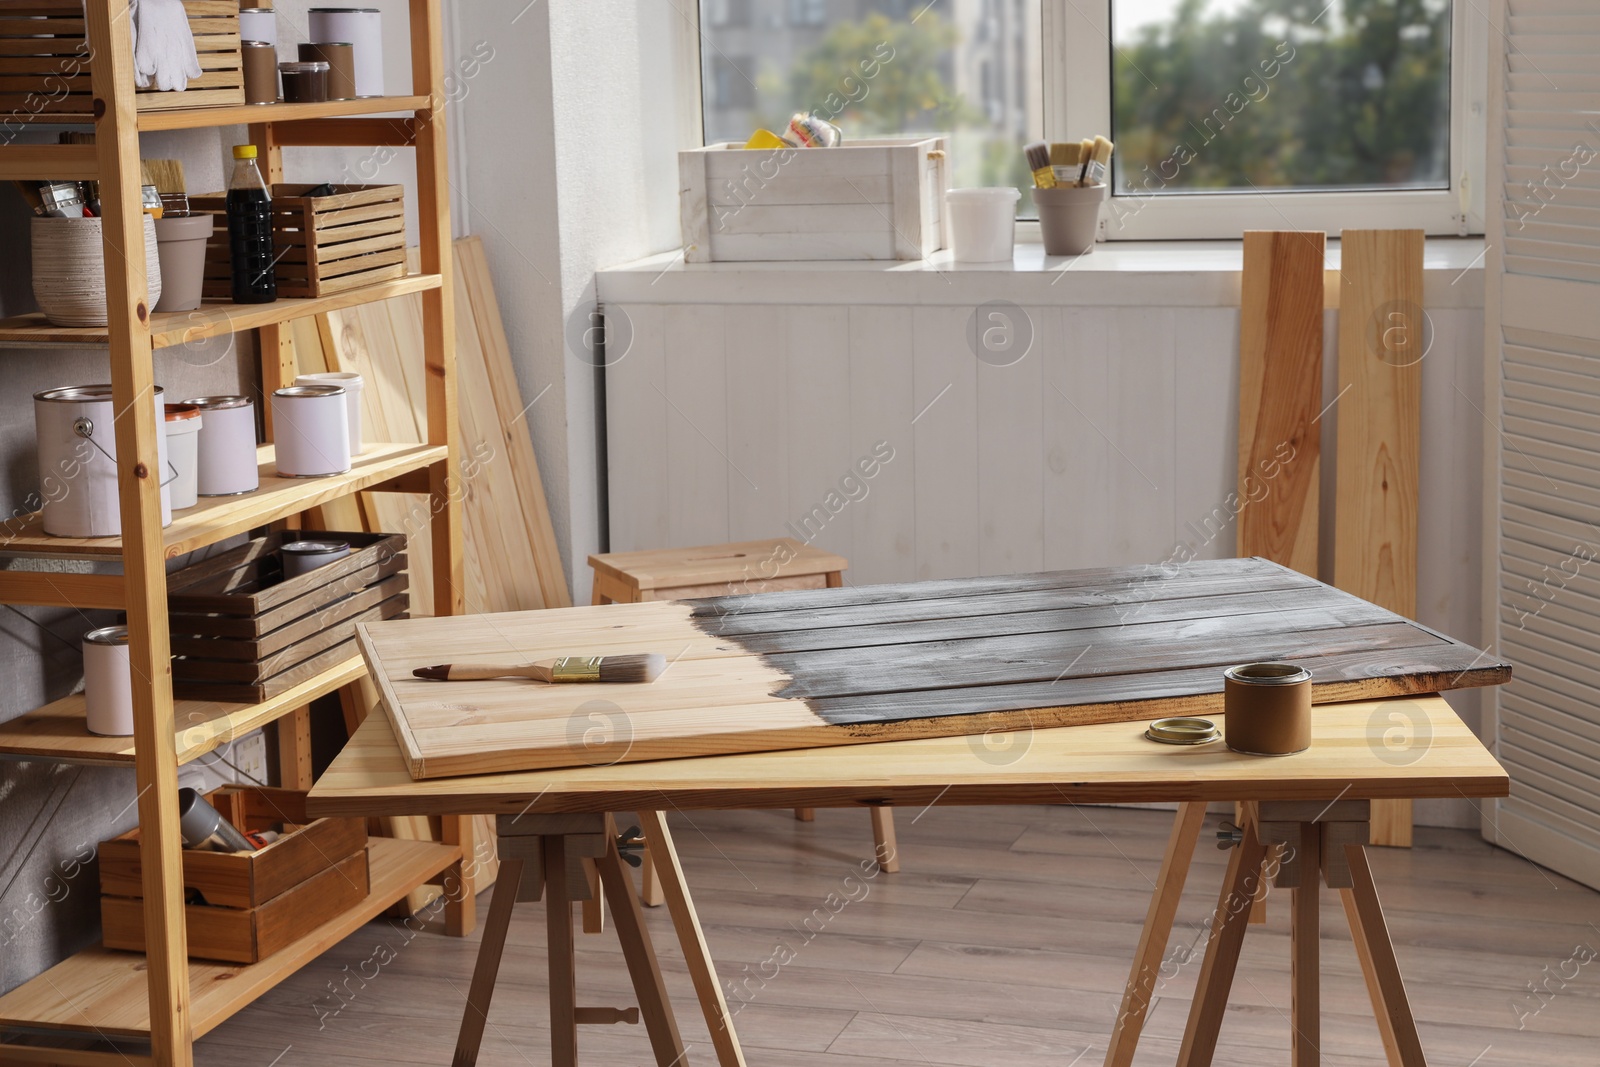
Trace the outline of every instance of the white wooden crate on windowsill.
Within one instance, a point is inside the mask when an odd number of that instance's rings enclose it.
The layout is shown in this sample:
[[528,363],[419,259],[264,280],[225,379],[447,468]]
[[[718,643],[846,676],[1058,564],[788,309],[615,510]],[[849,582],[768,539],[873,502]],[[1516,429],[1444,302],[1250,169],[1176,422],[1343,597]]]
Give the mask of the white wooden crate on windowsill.
[[836,148],[748,150],[733,142],[680,152],[680,197],[686,262],[845,260],[919,260],[947,245],[943,196],[949,185],[948,144],[944,137],[851,140]]

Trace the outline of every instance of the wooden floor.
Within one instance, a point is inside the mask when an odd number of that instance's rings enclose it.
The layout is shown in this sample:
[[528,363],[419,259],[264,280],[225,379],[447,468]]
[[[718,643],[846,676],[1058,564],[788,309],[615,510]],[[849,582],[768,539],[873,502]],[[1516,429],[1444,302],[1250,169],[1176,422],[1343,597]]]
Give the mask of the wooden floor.
[[[741,990],[730,998],[751,1067],[1030,1067],[1100,1064],[1171,817],[1160,811],[1069,807],[898,811],[902,873],[851,878],[871,850],[868,821],[860,811],[819,811],[813,824],[796,823],[786,811],[674,815],[675,834],[721,976]],[[1462,831],[1421,830],[1414,851],[1373,850],[1376,873],[1432,1067],[1594,1067],[1600,1058],[1600,958],[1586,963],[1600,947],[1600,896]],[[202,1067],[449,1064],[477,944],[381,922],[367,926],[201,1042],[195,1056]],[[1272,899],[1269,925],[1251,928],[1216,1062],[1241,1067],[1289,1062],[1287,896]],[[485,1067],[525,1067],[549,1063],[541,904],[518,906],[481,1059]],[[1137,1064],[1171,1064],[1175,1058],[1226,855],[1210,846],[1215,815],[1202,841]],[[1324,899],[1323,1062],[1331,1067],[1383,1067],[1383,1055],[1337,897]],[[621,953],[609,933],[578,939],[580,1005],[632,1005]],[[695,1065],[715,1063],[663,910],[649,917]],[[643,1065],[652,1062],[642,1026],[580,1027],[580,1055],[586,1064]]]

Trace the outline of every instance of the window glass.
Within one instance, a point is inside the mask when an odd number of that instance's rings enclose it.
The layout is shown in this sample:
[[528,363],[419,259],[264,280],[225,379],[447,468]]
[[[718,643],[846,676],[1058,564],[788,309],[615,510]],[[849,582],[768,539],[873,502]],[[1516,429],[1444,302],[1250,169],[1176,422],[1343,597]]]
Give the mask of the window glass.
[[846,139],[939,133],[952,136],[953,185],[1032,185],[1021,148],[1042,132],[1040,0],[707,0],[702,3],[705,137],[708,143],[745,141],[759,128],[782,134],[795,111],[812,111],[840,126]]
[[1113,0],[1112,109],[1116,190],[1121,194],[1271,191],[1441,189],[1450,187],[1451,0]]

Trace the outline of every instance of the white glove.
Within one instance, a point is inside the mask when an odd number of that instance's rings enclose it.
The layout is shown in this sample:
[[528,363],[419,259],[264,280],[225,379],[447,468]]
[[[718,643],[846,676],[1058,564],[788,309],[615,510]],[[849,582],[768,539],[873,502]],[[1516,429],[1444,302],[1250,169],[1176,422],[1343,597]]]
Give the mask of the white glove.
[[136,82],[142,87],[154,86],[162,91],[185,91],[190,79],[201,77],[202,73],[188,17],[181,0],[139,0],[135,20],[137,27],[134,56],[135,62]]

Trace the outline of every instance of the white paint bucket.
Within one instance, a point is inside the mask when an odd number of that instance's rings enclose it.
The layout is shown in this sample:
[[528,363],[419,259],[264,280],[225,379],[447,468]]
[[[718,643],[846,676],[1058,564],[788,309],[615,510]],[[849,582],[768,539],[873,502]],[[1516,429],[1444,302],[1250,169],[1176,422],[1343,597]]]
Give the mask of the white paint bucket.
[[1013,187],[951,189],[945,193],[951,232],[952,259],[956,262],[979,263],[1009,262],[1013,259],[1016,206],[1020,199],[1020,191]]
[[297,577],[350,555],[351,548],[348,542],[329,539],[325,540],[308,540],[288,542],[280,548],[284,578],[289,579]]
[[352,466],[346,391],[340,385],[296,385],[276,390],[272,398],[272,406],[277,472],[279,476],[299,478],[330,476],[348,472]]
[[353,47],[356,92],[358,97],[375,97],[385,95],[381,12],[375,8],[313,8],[308,11],[309,43],[350,43]]
[[165,408],[166,432],[173,479],[170,488],[172,510],[182,510],[195,506],[197,502],[199,433],[202,426],[201,410],[193,404],[167,404]]
[[360,374],[353,372],[326,372],[297,375],[294,385],[335,385],[343,387],[347,394],[347,411],[349,426],[350,451],[352,458],[360,455],[363,451],[361,409],[364,380]]
[[183,403],[199,407],[202,412],[197,469],[197,493],[201,496],[227,496],[248,493],[259,488],[256,425],[253,401],[248,396],[225,396],[195,397]]
[[[53,536],[88,538],[120,536],[122,532],[118,488],[118,469],[114,422],[115,408],[110,384],[47,389],[34,395],[36,430],[44,531]],[[163,526],[171,524],[170,468],[168,464],[165,423],[161,415],[161,387],[155,387],[148,402],[154,407],[158,445],[158,466],[154,474],[161,478],[161,518]]]
[[91,733],[108,736],[131,736],[134,732],[131,670],[127,626],[113,626],[90,631],[83,639],[83,656],[85,683],[86,725]]

